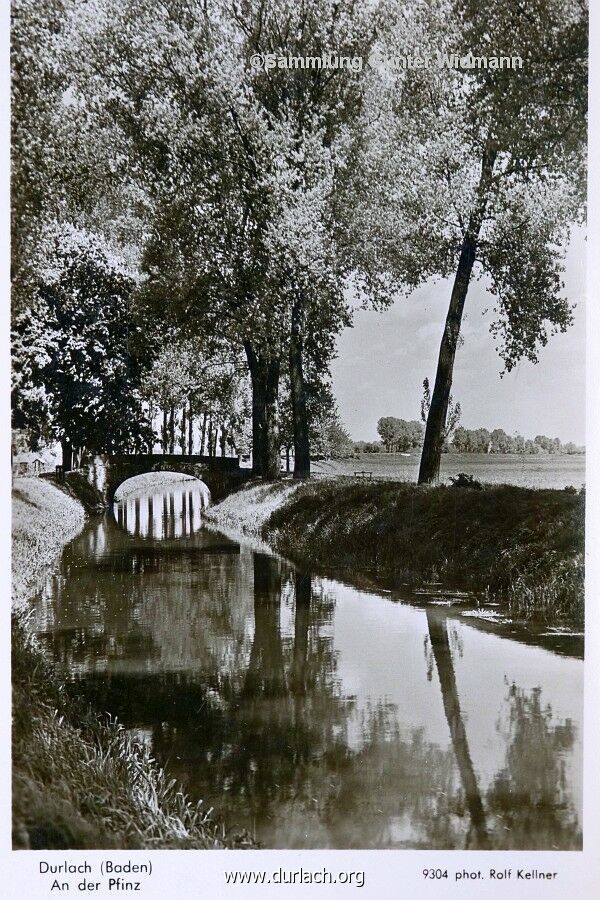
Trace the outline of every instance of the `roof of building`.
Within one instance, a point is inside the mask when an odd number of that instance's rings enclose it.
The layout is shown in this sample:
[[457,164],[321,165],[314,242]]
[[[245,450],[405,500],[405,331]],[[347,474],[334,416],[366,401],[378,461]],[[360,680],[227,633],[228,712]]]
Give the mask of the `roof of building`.
[[17,454],[13,457],[13,462],[19,463],[24,462],[30,463],[38,461],[36,462],[44,463],[44,459],[38,453],[31,451],[26,452],[21,452]]

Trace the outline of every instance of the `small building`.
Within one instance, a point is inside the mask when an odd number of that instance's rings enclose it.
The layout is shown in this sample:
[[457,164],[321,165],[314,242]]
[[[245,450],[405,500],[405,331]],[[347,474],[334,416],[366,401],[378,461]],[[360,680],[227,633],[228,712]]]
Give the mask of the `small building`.
[[13,475],[22,476],[24,475],[37,476],[44,470],[45,466],[44,461],[40,455],[34,452],[23,452],[23,451],[13,456],[12,463],[12,471]]

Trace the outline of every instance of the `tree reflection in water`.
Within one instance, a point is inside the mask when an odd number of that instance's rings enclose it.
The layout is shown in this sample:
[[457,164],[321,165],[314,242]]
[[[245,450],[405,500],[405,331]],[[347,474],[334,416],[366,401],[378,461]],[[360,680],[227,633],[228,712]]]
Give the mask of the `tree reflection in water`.
[[482,849],[492,847],[496,849],[576,849],[581,847],[581,831],[566,785],[566,751],[572,751],[575,737],[571,720],[554,725],[552,709],[549,703],[542,709],[540,688],[535,688],[528,694],[514,685],[509,689],[506,703],[508,708],[507,722],[497,723],[507,747],[505,767],[493,778],[492,787],[486,792],[485,809],[470,754],[467,735],[461,711],[449,638],[447,616],[438,610],[427,610],[427,617],[430,642],[440,682],[445,713],[471,821],[466,847]]
[[[199,499],[182,497],[181,516],[189,537],[178,541],[169,520],[172,497],[157,495],[137,510],[134,500],[122,509],[119,525],[109,519],[91,524],[65,552],[61,575],[39,601],[37,615],[41,636],[53,657],[66,663],[84,692],[101,709],[106,709],[151,743],[154,755],[196,797],[217,808],[230,827],[247,827],[268,847],[570,848],[580,846],[581,836],[571,797],[568,764],[573,755],[575,729],[571,722],[558,723],[539,692],[510,687],[496,732],[506,754],[483,771],[477,769],[466,728],[455,665],[456,644],[448,630],[448,618],[439,608],[411,614],[412,641],[417,649],[425,637],[430,651],[431,678],[440,694],[424,694],[446,720],[449,736],[431,740],[431,707],[407,717],[374,681],[365,688],[344,681],[334,638],[334,615],[339,598],[335,584],[326,591],[321,582],[272,554],[257,553],[206,530],[191,533]],[[388,659],[407,684],[427,673],[406,670],[401,658]],[[388,603],[373,596],[363,602]]]
[[136,538],[161,541],[189,536],[199,531],[202,526],[202,511],[208,500],[207,490],[204,486],[198,487],[199,482],[187,481],[175,485],[163,493],[154,494],[146,491],[139,494],[134,494],[116,502],[113,509],[115,519],[119,526]]
[[312,579],[309,575],[295,571],[295,618],[292,675],[292,692],[299,697],[306,694],[306,672],[308,649],[308,635],[310,620],[310,607],[312,591]]
[[486,849],[489,845],[484,809],[469,749],[468,741],[459,700],[453,661],[449,642],[446,616],[440,614],[435,610],[427,610],[427,619],[429,636],[440,683],[444,708],[462,784],[471,821],[471,827],[467,842],[467,848]]
[[286,683],[280,625],[281,591],[281,575],[279,559],[259,552],[253,554],[254,590],[254,636],[245,680],[244,695],[250,697],[263,694],[265,697],[285,695],[286,691]]
[[487,806],[497,819],[495,845],[505,849],[531,848],[581,849],[582,843],[581,831],[567,785],[566,773],[567,759],[575,741],[575,730],[571,720],[555,724],[550,704],[542,705],[541,689],[537,688],[527,694],[513,684],[509,689],[507,700],[509,708],[507,721],[497,723],[507,745],[505,765],[496,775],[486,797]]

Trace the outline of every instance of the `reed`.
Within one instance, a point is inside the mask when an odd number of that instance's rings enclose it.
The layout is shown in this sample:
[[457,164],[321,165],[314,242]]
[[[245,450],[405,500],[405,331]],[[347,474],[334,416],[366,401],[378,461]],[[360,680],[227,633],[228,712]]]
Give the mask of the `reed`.
[[282,494],[281,501],[261,527],[261,536],[283,553],[305,563],[349,573],[365,572],[392,587],[417,587],[432,581],[442,581],[446,586],[476,590],[503,604],[514,616],[581,627],[584,614],[584,493],[571,490],[535,490],[506,485],[489,485],[478,491],[471,488],[431,487],[395,482],[366,482],[348,477],[305,482],[289,496]]

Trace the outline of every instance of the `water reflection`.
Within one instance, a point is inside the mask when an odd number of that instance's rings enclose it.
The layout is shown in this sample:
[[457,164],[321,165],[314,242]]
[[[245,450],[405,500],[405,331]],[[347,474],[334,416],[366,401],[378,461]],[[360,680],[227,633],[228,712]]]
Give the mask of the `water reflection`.
[[264,695],[266,697],[284,695],[286,691],[286,682],[280,626],[281,580],[280,564],[278,558],[257,552],[253,557],[254,593],[254,635],[244,683],[244,696],[249,697]]
[[180,485],[171,485],[162,491],[158,491],[150,489],[144,492],[137,492],[115,503],[113,509],[115,519],[121,528],[133,536],[156,540],[177,539],[191,535],[199,531],[202,526],[202,511],[208,504],[208,489],[200,483],[194,483],[190,488],[190,482],[186,481]]
[[471,758],[466,730],[460,705],[452,656],[448,635],[447,617],[436,610],[428,610],[426,614],[430,641],[438,674],[442,695],[444,710],[448,724],[457,763],[471,821],[471,827],[467,842],[469,847],[484,849],[488,847],[488,838],[485,814],[479,789]]
[[[95,521],[65,550],[61,575],[49,582],[36,607],[39,634],[49,653],[66,664],[87,696],[150,742],[154,756],[197,797],[214,806],[230,825],[247,828],[268,847],[575,848],[581,846],[581,662],[481,632],[463,623],[452,624],[440,607],[421,610],[298,571],[287,561],[191,525],[190,511],[201,508],[187,488],[130,499],[118,517]],[[178,541],[176,522],[188,522]]]
[[538,687],[527,694],[513,684],[508,690],[504,721],[499,721],[498,726],[506,741],[505,763],[496,774],[488,791],[486,800],[490,811],[507,825],[506,849],[519,849],[533,828],[541,846],[556,848],[567,847],[578,848],[580,837],[576,813],[571,804],[569,767],[573,759],[573,749],[577,739],[576,729],[571,719],[556,723],[551,705],[543,703],[542,692]]

